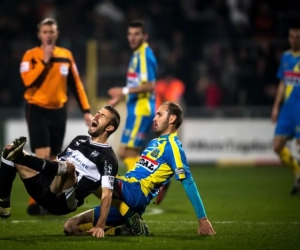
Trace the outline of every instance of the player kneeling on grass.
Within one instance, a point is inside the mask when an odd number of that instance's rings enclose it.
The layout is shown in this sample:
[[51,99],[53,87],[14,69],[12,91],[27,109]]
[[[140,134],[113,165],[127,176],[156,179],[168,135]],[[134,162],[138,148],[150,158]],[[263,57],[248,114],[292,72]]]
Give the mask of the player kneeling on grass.
[[[171,177],[175,174],[176,179],[180,180],[195,210],[199,224],[198,229],[198,234],[209,235],[213,235],[215,232],[207,217],[205,210],[196,185],[193,179],[182,145],[177,136],[177,130],[180,126],[182,122],[182,110],[179,105],[172,102],[167,102],[160,106],[153,121],[153,130],[159,137],[151,141],[148,146],[143,152],[134,169],[128,172],[123,176],[116,176],[114,183],[114,195],[124,202],[114,205],[118,209],[111,208],[110,213],[111,228],[107,230],[113,235],[123,235],[127,233],[124,223],[124,219],[128,214],[136,212],[135,216],[142,215],[150,201],[155,197],[162,186],[169,182]],[[96,207],[72,218],[67,221],[64,228],[67,235],[81,235],[93,227],[98,219],[99,213],[102,208]],[[113,227],[113,222],[120,226],[122,227]]]

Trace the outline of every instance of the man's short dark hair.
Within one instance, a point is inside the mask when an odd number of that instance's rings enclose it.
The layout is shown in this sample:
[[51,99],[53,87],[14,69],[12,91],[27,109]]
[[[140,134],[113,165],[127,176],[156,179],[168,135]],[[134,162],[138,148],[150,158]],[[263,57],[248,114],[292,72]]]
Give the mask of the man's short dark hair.
[[52,18],[46,18],[42,20],[37,26],[38,30],[40,30],[40,27],[43,25],[56,25],[58,27],[56,20]]
[[168,107],[168,111],[169,115],[175,115],[177,117],[175,123],[174,123],[177,130],[181,125],[183,121],[183,114],[182,109],[177,103],[173,102],[165,102],[161,105],[167,105]]
[[129,28],[141,28],[143,34],[146,34],[147,33],[146,26],[145,22],[142,20],[136,20],[132,21],[129,25]]
[[109,135],[110,135],[115,132],[118,128],[120,123],[120,116],[119,112],[112,106],[109,105],[102,107],[108,110],[112,113],[113,117],[111,119],[109,123],[109,125],[114,126],[114,130],[110,132],[109,131]]

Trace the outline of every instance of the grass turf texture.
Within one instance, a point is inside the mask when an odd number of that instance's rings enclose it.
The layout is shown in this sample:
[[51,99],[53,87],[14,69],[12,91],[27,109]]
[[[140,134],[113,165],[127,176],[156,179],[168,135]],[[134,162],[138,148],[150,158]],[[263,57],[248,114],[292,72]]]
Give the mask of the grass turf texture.
[[[192,170],[210,219],[218,235],[207,237],[196,235],[197,225],[193,209],[187,198],[179,181],[173,180],[166,198],[159,206],[151,204],[144,216],[153,235],[149,237],[107,237],[103,239],[97,239],[89,236],[83,237],[67,237],[62,234],[64,221],[76,213],[63,217],[46,216],[42,217],[30,217],[25,212],[28,198],[21,181],[17,180],[14,185],[12,199],[12,216],[7,220],[0,220],[0,249],[6,250],[13,249],[41,249],[45,250],[60,249],[144,249],[244,249],[300,249],[300,195],[294,196],[288,195],[294,179],[288,169],[277,167],[243,168],[230,168],[222,169],[211,167],[193,167]],[[89,197],[83,207],[77,210],[77,213],[96,205],[98,202],[94,197]],[[162,213],[153,215],[156,211]]]

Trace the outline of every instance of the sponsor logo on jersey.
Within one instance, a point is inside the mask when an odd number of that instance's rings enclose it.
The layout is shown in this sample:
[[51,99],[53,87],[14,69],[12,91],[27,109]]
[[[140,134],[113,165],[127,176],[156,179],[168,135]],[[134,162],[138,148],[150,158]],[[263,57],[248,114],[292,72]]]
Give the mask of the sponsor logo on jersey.
[[73,151],[70,149],[68,147],[65,155],[67,157],[71,156]]
[[285,84],[290,85],[298,85],[299,87],[300,83],[300,73],[292,71],[285,71],[284,74],[284,80]]
[[145,156],[141,156],[140,160],[137,163],[137,165],[142,167],[152,172],[156,169],[158,168],[159,164],[159,163]]
[[65,157],[68,158],[72,158],[72,159],[76,165],[76,167],[80,167],[86,169],[88,169],[88,165],[84,163],[84,160],[82,159],[80,159],[80,155],[77,156],[74,152],[73,150],[68,148],[67,150],[64,159]]
[[104,175],[108,175],[107,176],[112,174],[112,166],[110,163],[109,165],[106,159],[104,162]]
[[139,84],[139,77],[138,73],[134,72],[128,72],[127,75],[127,86],[130,87],[137,87]]
[[83,149],[79,147],[79,148],[74,147],[74,144],[72,145],[62,152],[65,152],[60,154],[58,160],[62,160],[67,161],[74,164],[78,178],[78,180],[80,180],[82,176],[83,176],[92,181],[95,182],[99,181],[101,179],[101,175],[96,164],[100,164],[99,167],[102,167],[102,163],[97,160],[97,163],[92,162],[89,157],[92,152],[92,150],[87,152],[85,148],[83,148]]
[[75,155],[71,155],[71,156],[75,161],[77,166],[82,167],[80,168],[88,169],[89,168],[87,164],[84,163],[82,159],[79,159],[81,158]]

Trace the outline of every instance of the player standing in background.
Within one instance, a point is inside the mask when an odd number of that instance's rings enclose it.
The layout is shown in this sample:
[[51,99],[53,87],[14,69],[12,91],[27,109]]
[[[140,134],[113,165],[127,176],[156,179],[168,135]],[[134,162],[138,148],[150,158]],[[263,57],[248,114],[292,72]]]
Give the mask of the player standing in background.
[[[67,99],[67,89],[70,88],[78,101],[84,116],[87,126],[91,126],[92,117],[88,100],[82,83],[78,73],[72,53],[68,50],[61,47],[55,46],[59,33],[57,24],[55,20],[47,17],[38,24],[38,37],[41,42],[40,46],[31,49],[25,52],[20,67],[21,78],[26,88],[24,96],[26,103],[26,116],[28,128],[31,150],[39,157],[45,159],[55,159],[56,155],[62,150],[62,146],[65,134],[67,115],[66,105]],[[27,212],[31,215],[39,214],[42,212],[33,199],[30,199]],[[7,171],[3,169],[0,171]],[[5,178],[4,174],[1,175]]]
[[[280,81],[272,112],[272,121],[277,123],[273,145],[273,148],[283,164],[292,169],[295,176],[295,182],[291,194],[294,195],[300,191],[300,165],[298,160],[293,157],[289,149],[286,145],[288,139],[295,137],[298,151],[300,151],[300,23],[296,26],[290,26],[288,38],[291,49],[283,53],[277,75]],[[284,98],[284,102],[279,114],[280,104]]]
[[[135,211],[140,215],[144,213],[146,207],[155,196],[162,185],[168,183],[173,175],[181,182],[186,193],[195,210],[198,221],[198,233],[205,235],[214,235],[215,231],[207,217],[206,212],[186,159],[185,153],[177,136],[177,131],[183,120],[182,109],[178,104],[171,102],[167,102],[160,106],[156,113],[153,123],[153,130],[159,137],[151,141],[148,146],[142,153],[139,160],[136,163],[134,169],[128,172],[123,176],[116,176],[114,192],[117,197],[124,201],[119,208],[120,214],[113,207],[107,220],[113,221],[113,217],[117,220],[122,221],[122,217],[130,212]],[[68,235],[81,235],[93,227],[97,221],[100,213],[100,207],[99,206],[72,218],[65,223],[65,230]],[[138,228],[143,229],[144,225],[142,220]],[[147,229],[145,229],[146,233],[137,235],[148,235]],[[136,230],[140,232],[143,230]]]
[[127,83],[126,87],[116,87],[109,89],[108,93],[111,97],[109,104],[114,106],[126,96],[127,108],[127,116],[121,140],[121,145],[119,149],[119,156],[123,161],[127,168],[127,170],[131,170],[139,159],[141,149],[144,145],[146,138],[146,134],[150,131],[153,119],[155,115],[155,98],[154,91],[157,67],[157,61],[151,49],[146,41],[148,37],[144,21],[137,20],[130,23],[127,36],[130,47],[133,51],[133,54],[130,60],[127,76]]

